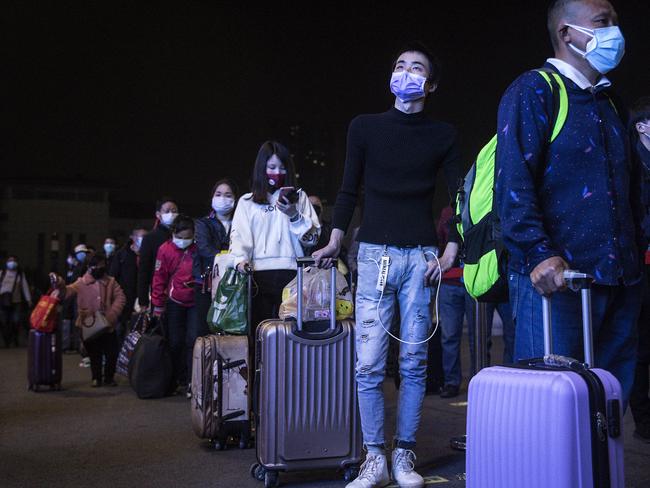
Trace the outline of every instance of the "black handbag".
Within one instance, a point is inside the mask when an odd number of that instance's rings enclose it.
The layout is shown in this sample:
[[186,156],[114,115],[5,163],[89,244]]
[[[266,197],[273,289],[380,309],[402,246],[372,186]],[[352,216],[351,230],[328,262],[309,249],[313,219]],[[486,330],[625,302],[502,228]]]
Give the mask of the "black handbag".
[[162,335],[159,323],[144,333],[138,341],[128,366],[129,380],[132,387],[140,399],[160,398],[172,394],[174,390],[173,379],[173,367],[172,358],[167,339]]

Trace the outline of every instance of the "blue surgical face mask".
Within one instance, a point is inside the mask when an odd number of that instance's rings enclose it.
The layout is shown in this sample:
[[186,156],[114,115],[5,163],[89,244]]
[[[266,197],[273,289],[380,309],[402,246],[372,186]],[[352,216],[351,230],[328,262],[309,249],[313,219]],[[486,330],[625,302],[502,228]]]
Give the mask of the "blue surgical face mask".
[[172,225],[175,219],[178,215],[178,213],[174,212],[169,212],[165,213],[161,213],[161,223],[168,227]]
[[143,236],[136,236],[134,240],[135,247],[139,250],[141,247],[143,239]]
[[409,102],[415,100],[420,99],[425,97],[425,85],[427,78],[404,70],[399,72],[394,72],[391,76],[390,85],[390,89],[393,94],[403,102]]
[[108,255],[112,254],[115,250],[116,245],[112,243],[107,243],[103,246],[106,254]]
[[587,60],[592,67],[601,74],[605,74],[617,67],[621,60],[625,52],[625,40],[619,26],[613,26],[594,29],[590,29],[571,24],[566,24],[567,26],[592,37],[586,46],[586,51],[582,51],[572,44],[568,44],[570,48]]
[[78,262],[84,262],[86,258],[86,253],[84,252],[79,252],[75,254],[75,256]]
[[17,268],[18,264],[16,261],[8,261],[6,264],[7,269],[11,270],[15,270]]
[[174,237],[173,238],[173,243],[180,249],[185,249],[190,246],[193,242],[193,239],[185,239]]

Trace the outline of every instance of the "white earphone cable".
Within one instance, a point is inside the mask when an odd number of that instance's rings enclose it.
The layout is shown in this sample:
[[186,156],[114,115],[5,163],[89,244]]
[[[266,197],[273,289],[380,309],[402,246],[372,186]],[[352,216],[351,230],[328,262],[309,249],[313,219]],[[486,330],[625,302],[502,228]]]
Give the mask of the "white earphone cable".
[[[439,294],[442,281],[442,270],[441,265],[436,253],[428,251],[424,254],[431,254],[437,262],[440,275],[438,281],[435,299],[435,312],[436,324],[432,332],[428,338],[422,341],[416,342],[412,342],[403,340],[393,334],[386,328],[381,319],[380,313],[381,303],[384,294],[384,290],[382,290],[377,307],[377,320],[383,329],[388,335],[401,343],[409,345],[418,345],[423,344],[431,340],[436,333],[439,326],[438,303]],[[379,264],[375,262],[377,265],[379,268]]]

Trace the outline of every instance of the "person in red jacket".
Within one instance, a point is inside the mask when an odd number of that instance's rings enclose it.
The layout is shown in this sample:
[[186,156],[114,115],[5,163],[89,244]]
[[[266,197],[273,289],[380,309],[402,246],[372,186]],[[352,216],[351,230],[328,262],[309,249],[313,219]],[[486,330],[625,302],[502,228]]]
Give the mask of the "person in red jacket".
[[159,317],[164,313],[166,318],[168,339],[173,358],[174,372],[174,377],[179,386],[187,385],[187,393],[190,397],[189,379],[191,374],[192,350],[196,338],[189,326],[195,319],[194,314],[196,314],[192,273],[193,261],[197,248],[194,239],[195,230],[193,221],[189,216],[179,215],[172,225],[172,239],[162,244],[158,250],[155,265],[155,269],[153,277],[151,299],[154,315]]

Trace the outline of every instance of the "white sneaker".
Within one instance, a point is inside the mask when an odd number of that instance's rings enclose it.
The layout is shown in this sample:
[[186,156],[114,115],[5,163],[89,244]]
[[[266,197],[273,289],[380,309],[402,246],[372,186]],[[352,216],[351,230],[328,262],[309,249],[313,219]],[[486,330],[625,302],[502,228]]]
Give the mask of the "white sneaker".
[[361,466],[359,475],[355,480],[347,484],[345,488],[382,488],[390,483],[390,479],[388,471],[386,456],[382,454],[376,454],[368,453],[365,461]]
[[392,474],[393,478],[400,488],[422,488],[424,485],[424,480],[414,469],[414,465],[416,457],[413,451],[408,449],[396,448],[392,454]]

